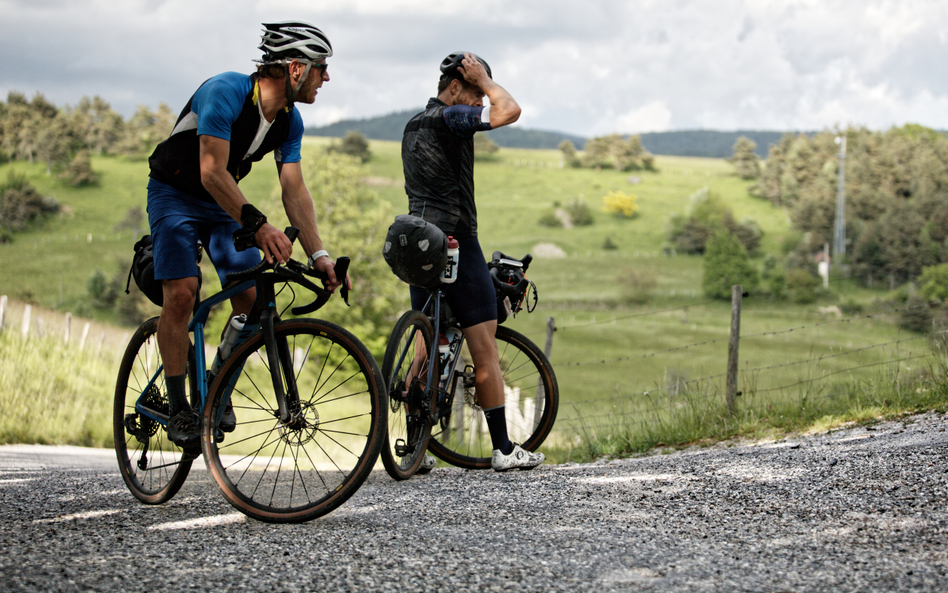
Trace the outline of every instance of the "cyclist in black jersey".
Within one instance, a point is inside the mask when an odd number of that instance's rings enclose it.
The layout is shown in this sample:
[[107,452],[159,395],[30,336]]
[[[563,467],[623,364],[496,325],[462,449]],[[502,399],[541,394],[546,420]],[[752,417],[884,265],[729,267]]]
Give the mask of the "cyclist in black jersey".
[[[492,467],[496,470],[533,467],[543,462],[544,455],[524,450],[508,439],[504,409],[505,397],[495,336],[497,328],[497,306],[493,284],[478,239],[473,173],[474,162],[473,137],[476,132],[499,128],[516,122],[522,111],[510,93],[494,81],[487,62],[472,53],[455,52],[443,59],[437,97],[430,99],[425,110],[411,119],[405,129],[402,144],[403,167],[410,214],[423,218],[458,240],[460,249],[457,281],[443,286],[446,297],[462,328],[476,369],[475,386],[479,406],[484,410],[493,446]],[[412,308],[422,310],[429,295],[424,289],[411,286]],[[426,470],[433,465],[433,458],[425,457]],[[484,106],[484,95],[489,99],[489,106]]]
[[[333,55],[327,36],[314,26],[301,22],[266,23],[259,48],[264,53],[255,74],[224,73],[205,81],[186,104],[169,138],[158,146],[149,160],[148,213],[154,243],[155,277],[162,282],[163,304],[156,336],[164,365],[171,419],[168,438],[183,447],[194,447],[199,441],[199,420],[188,404],[185,391],[188,344],[188,324],[198,290],[196,250],[200,238],[223,284],[227,273],[249,268],[260,260],[256,250],[237,252],[232,239],[236,231],[250,237],[268,261],[284,262],[291,256],[292,244],[283,232],[268,223],[266,217],[248,201],[236,184],[265,154],[274,153],[285,211],[292,225],[300,229],[299,238],[312,266],[329,275],[328,289],[334,289],[348,279],[338,279],[319,235],[311,196],[305,185],[299,158],[303,124],[293,102],[313,103],[320,87],[329,80],[325,59]],[[248,313],[256,296],[252,289],[232,298],[233,314]],[[222,430],[234,425],[230,410],[221,421]]]

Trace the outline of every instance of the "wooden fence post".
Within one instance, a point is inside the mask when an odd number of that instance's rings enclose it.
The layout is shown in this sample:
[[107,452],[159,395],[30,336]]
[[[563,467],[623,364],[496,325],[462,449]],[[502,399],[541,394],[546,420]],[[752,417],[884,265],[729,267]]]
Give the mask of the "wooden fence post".
[[71,313],[67,311],[65,318],[65,323],[64,344],[68,344],[70,338],[71,318]]
[[86,322],[84,325],[79,346],[80,350],[84,350],[85,343],[90,329],[90,323]]
[[8,298],[7,295],[2,295],[0,298],[0,333],[4,332],[5,324],[5,319],[6,315],[7,303]]
[[549,316],[547,323],[546,330],[546,341],[544,349],[544,353],[548,359],[551,355],[553,338],[553,334],[556,330],[554,318]]
[[[552,349],[553,333],[556,329],[553,317],[549,317],[547,324],[547,332],[544,353],[549,360]],[[545,400],[545,393],[543,386],[542,377],[538,377],[537,382],[537,386],[535,398],[535,410],[541,410]],[[537,422],[534,415],[529,421],[533,421],[535,426]]]
[[26,305],[24,309],[21,327],[21,334],[24,339],[28,337],[28,333],[30,325],[31,307],[30,305]]
[[732,290],[732,312],[728,350],[726,389],[726,401],[728,413],[733,415],[736,411],[737,380],[741,306],[743,290],[742,285],[733,285]]

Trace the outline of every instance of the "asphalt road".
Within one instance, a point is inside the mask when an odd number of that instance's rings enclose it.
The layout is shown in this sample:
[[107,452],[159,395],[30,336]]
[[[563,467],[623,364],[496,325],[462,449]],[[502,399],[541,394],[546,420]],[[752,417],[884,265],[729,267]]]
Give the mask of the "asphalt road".
[[244,518],[225,502],[198,460],[183,490],[168,504],[151,508],[137,502],[125,489],[111,451],[56,447],[0,446],[0,591],[10,591],[580,591],[948,591],[948,419],[935,413],[909,419],[774,442],[736,444],[585,465],[545,465],[533,471],[499,474],[438,467],[431,474],[397,484],[378,471],[349,502],[330,515],[303,525],[268,525]]

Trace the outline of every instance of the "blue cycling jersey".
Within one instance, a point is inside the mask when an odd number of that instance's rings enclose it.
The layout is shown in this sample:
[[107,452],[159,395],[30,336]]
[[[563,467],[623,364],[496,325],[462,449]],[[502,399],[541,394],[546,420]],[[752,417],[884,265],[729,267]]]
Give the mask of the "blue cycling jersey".
[[229,72],[210,78],[195,92],[182,111],[170,136],[156,148],[149,160],[151,177],[204,201],[214,201],[200,180],[199,148],[199,135],[208,135],[226,140],[231,144],[227,169],[238,182],[248,174],[253,164],[272,151],[277,163],[292,163],[301,161],[300,150],[303,132],[303,123],[298,111],[291,107],[280,111],[271,123],[263,117],[259,99],[258,76]]

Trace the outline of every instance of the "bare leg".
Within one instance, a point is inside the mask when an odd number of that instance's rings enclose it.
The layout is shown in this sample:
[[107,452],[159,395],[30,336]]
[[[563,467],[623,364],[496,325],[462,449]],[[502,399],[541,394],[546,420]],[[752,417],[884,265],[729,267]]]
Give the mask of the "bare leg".
[[499,363],[499,357],[495,335],[497,327],[496,319],[475,325],[464,329],[465,338],[475,367],[475,386],[478,405],[484,409],[494,408],[505,404],[504,386]]
[[198,287],[197,277],[162,280],[164,300],[157,331],[157,339],[164,366],[165,376],[177,376],[186,374],[189,341],[188,334],[188,324],[190,320]]

